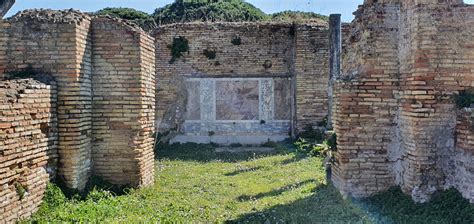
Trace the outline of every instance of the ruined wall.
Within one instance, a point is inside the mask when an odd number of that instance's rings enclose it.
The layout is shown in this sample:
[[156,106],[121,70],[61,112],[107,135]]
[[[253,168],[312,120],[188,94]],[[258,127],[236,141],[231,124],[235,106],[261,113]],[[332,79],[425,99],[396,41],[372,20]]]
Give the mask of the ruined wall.
[[394,183],[390,168],[387,164],[388,155],[394,133],[394,116],[397,111],[396,91],[398,79],[397,55],[398,7],[392,4],[379,4],[368,7],[360,8],[356,13],[357,17],[350,27],[349,36],[344,36],[344,44],[342,72],[342,78],[335,84],[334,121],[334,129],[337,134],[338,146],[336,157],[337,164],[333,167],[333,182],[341,191],[348,192],[355,196],[367,196],[374,192],[384,191]]
[[[0,80],[10,79],[20,75],[47,74],[52,76],[56,82],[49,89],[32,81],[16,84],[12,81],[6,81],[0,85],[2,98],[0,130],[2,142],[0,153],[0,182],[3,189],[0,194],[0,221],[14,221],[30,215],[41,201],[42,195],[49,176],[45,170],[56,176],[70,188],[82,190],[93,173],[115,184],[137,186],[150,185],[154,179],[154,164],[153,143],[155,92],[154,39],[139,29],[123,21],[109,18],[91,18],[87,15],[73,10],[62,11],[48,10],[27,10],[9,19],[0,21]],[[25,186],[27,194],[23,200],[19,200],[14,189],[18,182]],[[2,89],[13,89],[6,92]]]
[[[50,74],[55,77],[58,87],[58,106],[57,110],[58,116],[59,140],[59,176],[63,178],[68,187],[82,189],[87,181],[90,173],[91,159],[91,120],[90,43],[88,34],[90,19],[85,15],[75,11],[47,11],[29,10],[6,21],[1,21],[3,30],[9,38],[2,39],[2,43],[6,46],[5,51],[4,72],[32,69],[41,73]],[[1,76],[7,76],[5,72]]]
[[[240,119],[227,119],[216,126],[206,124],[207,130],[218,132],[222,129],[228,133],[279,134],[288,136],[290,122],[300,129],[308,125],[316,125],[326,117],[328,55],[327,51],[328,41],[327,27],[306,25],[242,23],[224,23],[206,24],[199,23],[195,24],[177,24],[163,27],[156,31],[157,98],[156,105],[157,128],[160,132],[173,131],[182,132],[183,126],[188,126],[184,121],[189,114],[187,108],[187,92],[195,85],[202,86],[203,84],[193,84],[186,81],[192,80],[197,81],[206,79],[211,83],[210,92],[219,91],[219,83],[214,90],[212,82],[227,81],[228,89],[249,89],[250,93],[255,90],[255,95],[263,96],[265,102],[269,102],[269,112],[264,112],[266,106],[258,105],[258,98],[255,103],[242,102],[249,107],[235,111],[248,111],[248,115],[234,116]],[[174,38],[184,37],[188,41],[189,49],[180,59],[172,60],[171,52]],[[265,82],[269,82],[270,92],[257,92],[265,88]],[[250,127],[240,123],[242,117],[252,123]],[[287,116],[277,116],[281,111],[290,112]],[[218,101],[211,94],[210,99]],[[194,126],[186,129],[196,130]],[[216,105],[218,111],[220,105]]]
[[474,203],[474,188],[471,186],[474,186],[474,152],[474,110],[471,106],[471,108],[465,108],[458,110],[457,115],[456,138],[456,145],[455,154],[453,157],[454,162],[456,165],[454,169],[454,175],[450,176],[447,182],[451,182],[464,196],[466,198],[470,199],[471,203]]
[[28,79],[5,81],[0,81],[0,198],[0,222],[11,222],[15,220],[27,217],[37,210],[37,206],[41,203],[47,183],[56,173],[58,141],[56,106],[56,83],[49,78],[43,76],[41,81]]
[[[410,194],[416,201],[427,201],[432,193],[437,190],[457,185],[452,179],[459,179],[460,172],[455,172],[460,163],[455,163],[455,142],[456,108],[452,97],[461,90],[472,88],[474,83],[472,46],[474,42],[473,35],[474,7],[465,5],[460,1],[439,2],[435,1],[367,1],[356,13],[356,18],[351,25],[350,35],[346,39],[347,48],[344,53],[343,64],[343,77],[338,82],[339,88],[336,99],[336,132],[338,136],[338,150],[336,162],[334,166],[335,174],[333,180],[342,192],[360,196],[367,196],[393,185],[400,185],[403,191]],[[466,189],[457,188],[467,196]]]
[[136,186],[147,185],[153,183],[153,135],[154,123],[154,56],[154,40],[141,30],[121,22],[106,18],[95,18],[92,25],[93,59],[93,121],[93,145],[92,154],[94,175],[100,176],[106,180],[116,184],[128,184]]

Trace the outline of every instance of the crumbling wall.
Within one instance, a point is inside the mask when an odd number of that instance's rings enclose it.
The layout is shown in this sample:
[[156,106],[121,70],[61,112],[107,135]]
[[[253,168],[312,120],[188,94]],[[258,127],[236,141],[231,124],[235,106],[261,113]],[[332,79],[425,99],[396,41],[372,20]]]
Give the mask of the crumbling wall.
[[[347,37],[348,47],[344,53],[343,66],[344,77],[339,82],[335,120],[338,137],[338,151],[334,167],[336,171],[333,180],[343,193],[358,196],[368,196],[392,185],[398,185],[417,201],[427,201],[432,193],[438,190],[453,186],[461,186],[451,179],[460,179],[458,170],[460,163],[456,161],[455,143],[456,121],[456,108],[453,99],[458,92],[472,87],[474,83],[472,46],[474,42],[473,35],[474,7],[465,5],[460,1],[366,1],[356,13],[356,18],[352,24],[351,36]],[[367,105],[374,110],[365,111],[361,105]],[[366,159],[378,155],[377,162]],[[457,188],[469,197],[465,189]],[[372,82],[373,86],[367,84]]]
[[31,79],[0,81],[0,189],[0,222],[10,222],[30,216],[36,210],[43,197],[47,182],[56,174],[58,139],[56,108],[56,83],[48,77],[42,77],[42,81]]
[[398,31],[398,5],[381,3],[362,7],[356,13],[356,18],[351,25],[348,36],[344,37],[342,76],[334,86],[335,91],[334,114],[333,121],[338,143],[338,151],[335,156],[336,162],[332,168],[333,174],[333,183],[342,191],[357,197],[367,196],[373,193],[385,190],[393,184],[393,177],[390,168],[387,164],[390,148],[396,143],[396,139],[391,139],[394,135],[395,119],[397,108],[396,92],[398,84],[397,40],[396,35]]
[[[14,221],[27,216],[35,210],[41,199],[48,177],[46,169],[57,176],[70,188],[82,190],[93,173],[115,184],[137,186],[150,185],[154,180],[154,163],[153,144],[155,92],[154,39],[138,28],[118,19],[90,17],[77,11],[27,10],[7,20],[0,20],[0,80],[8,79],[19,76],[38,73],[51,75],[56,81],[50,88],[32,81],[8,81],[0,83],[2,98],[0,130],[2,142],[0,153],[0,182],[3,189],[0,194],[0,220]],[[14,190],[18,182],[25,187],[27,194],[23,200],[18,200]],[[14,89],[6,92],[2,89]]]
[[454,95],[459,91],[473,86],[473,78],[474,59],[472,52],[474,28],[474,7],[463,6],[462,1],[452,1],[448,3],[441,3],[426,1],[422,3],[403,2],[402,7],[403,27],[403,40],[400,44],[400,74],[401,78],[400,89],[400,114],[401,136],[403,143],[402,147],[406,155],[406,163],[404,167],[403,180],[401,184],[403,191],[410,193],[416,200],[426,201],[433,192],[451,183],[446,183],[455,169],[452,160],[455,145],[456,107],[452,100]]
[[153,152],[154,106],[154,40],[146,34],[142,30],[115,20],[103,17],[93,19],[92,27],[93,57],[93,118],[92,122],[93,128],[93,145],[92,154],[94,175],[101,177],[110,182],[117,184],[139,186],[152,184],[154,172],[153,163],[154,159]]
[[7,21],[0,21],[9,37],[1,40],[6,44],[5,54],[7,59],[1,67],[5,67],[3,76],[12,71],[27,70],[34,70],[41,73],[50,74],[55,77],[58,87],[58,106],[57,110],[58,116],[59,142],[59,176],[64,180],[68,187],[82,189],[85,185],[90,175],[91,159],[91,82],[90,53],[91,47],[88,32],[90,24],[90,18],[86,15],[76,11],[27,10],[13,17]]
[[456,145],[455,154],[453,158],[455,164],[454,171],[454,175],[450,176],[447,181],[458,189],[462,193],[464,197],[470,199],[471,203],[474,203],[474,130],[474,109],[472,108],[465,108],[458,110],[457,115],[456,138]]
[[[262,127],[270,133],[275,132],[281,132],[288,137],[288,130],[283,131],[286,120],[291,120],[292,126],[300,130],[309,125],[318,125],[327,115],[327,105],[328,35],[327,26],[309,25],[250,23],[216,23],[212,24],[194,23],[192,24],[176,24],[163,27],[156,31],[156,54],[157,76],[156,113],[157,127],[160,132],[173,131],[181,132],[186,115],[187,91],[192,88],[186,80],[208,78],[212,81],[227,80],[241,81],[250,80],[264,82],[269,81],[275,84],[275,94],[282,90],[288,98],[279,103],[276,98],[273,109],[276,114],[282,109],[290,113],[291,118],[277,119],[277,115],[272,119],[267,120],[265,116],[260,117],[254,126]],[[181,37],[188,42],[189,50],[183,53],[182,57],[173,59],[171,53],[173,49],[173,41]],[[229,126],[229,130],[238,134],[243,127],[232,128],[233,122],[219,126]],[[260,124],[260,120],[264,120],[265,124]],[[286,105],[288,99],[291,105]],[[260,133],[254,130],[249,132]]]

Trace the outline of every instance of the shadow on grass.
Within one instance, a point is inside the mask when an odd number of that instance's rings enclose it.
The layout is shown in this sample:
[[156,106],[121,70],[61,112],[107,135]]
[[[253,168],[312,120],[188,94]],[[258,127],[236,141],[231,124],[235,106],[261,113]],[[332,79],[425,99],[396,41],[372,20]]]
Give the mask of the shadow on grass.
[[69,188],[61,178],[57,178],[51,183],[57,187],[61,190],[65,197],[69,199],[84,200],[88,197],[91,192],[105,192],[115,196],[119,196],[127,194],[133,187],[130,185],[119,185],[113,184],[97,176],[91,176],[86,184],[85,188],[81,191],[75,189]]
[[203,144],[188,143],[184,144],[158,144],[155,150],[155,157],[160,160],[164,159],[175,160],[191,161],[204,162],[216,161],[233,162],[245,161],[268,156],[287,154],[290,152],[288,151],[257,152],[241,152],[237,153],[225,152],[216,152],[214,146],[207,144]]
[[385,192],[366,199],[356,200],[344,200],[333,186],[321,185],[314,189],[314,194],[309,197],[298,200],[289,204],[273,206],[264,210],[242,215],[236,219],[226,221],[226,223],[374,223],[411,223],[415,224],[460,223],[474,223],[474,205],[469,203],[469,201],[463,198],[457,190],[453,189],[437,193],[429,203],[422,204],[413,202],[409,196],[402,193],[399,188],[393,188]]
[[[363,223],[368,222],[367,217],[364,217],[364,213],[359,210],[354,206],[349,204],[348,201],[342,199],[342,198],[338,192],[334,187],[326,185],[320,185],[313,189],[314,194],[305,198],[297,200],[289,204],[273,206],[264,210],[242,215],[234,220],[229,220],[224,223],[357,223]],[[277,194],[281,191],[279,189],[275,192],[263,193],[268,195]],[[315,180],[307,180],[306,182],[311,182]],[[262,195],[254,197],[262,197]]]
[[286,159],[278,163],[280,165],[287,165],[289,164],[298,162],[308,157],[306,156],[308,155],[301,153],[295,153],[293,157],[288,159]]
[[394,187],[385,192],[365,199],[354,201],[360,206],[369,212],[372,217],[380,223],[461,223],[474,223],[474,204],[470,204],[468,200],[464,199],[460,193],[455,189],[450,189],[446,191],[441,191],[434,194],[432,200],[427,203],[415,203],[410,196],[403,193],[399,187]]
[[312,183],[317,181],[314,179],[309,179],[297,183],[288,185],[275,190],[263,193],[260,193],[256,195],[242,195],[237,198],[238,201],[244,201],[257,200],[266,197],[270,197],[277,196],[283,193],[300,187],[307,184]]
[[241,169],[239,169],[233,172],[230,172],[223,175],[227,176],[234,176],[244,173],[252,172],[263,169],[265,167],[261,166],[255,166],[257,167],[252,167]]

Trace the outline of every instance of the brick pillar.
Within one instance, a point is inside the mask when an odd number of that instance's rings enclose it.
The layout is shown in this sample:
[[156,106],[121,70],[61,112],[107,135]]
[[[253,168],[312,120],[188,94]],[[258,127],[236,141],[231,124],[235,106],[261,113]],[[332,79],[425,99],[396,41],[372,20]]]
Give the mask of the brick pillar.
[[155,89],[154,39],[150,37],[139,28],[131,26],[122,21],[106,18],[95,18],[92,23],[93,49],[93,148],[94,174],[114,184],[140,186],[152,184],[154,179],[154,162],[153,145]]
[[398,43],[397,34],[399,5],[395,4],[383,4],[376,3],[363,6],[356,12],[356,18],[351,25],[349,36],[344,38],[346,47],[343,53],[342,74],[335,84],[334,112],[333,121],[334,129],[337,135],[337,150],[332,168],[332,183],[345,195],[351,195],[357,197],[364,197],[387,189],[394,184],[394,177],[388,163],[390,150],[396,141],[392,140],[396,129],[395,120],[397,109],[396,93],[398,84]]
[[50,74],[56,78],[58,89],[58,99],[57,104],[59,139],[59,177],[64,180],[67,187],[82,190],[89,178],[91,163],[91,95],[90,41],[88,36],[90,23],[90,18],[86,15],[76,11],[34,10],[28,10],[9,20],[8,31],[8,45],[6,51],[6,55],[8,62],[3,72],[23,70],[29,68],[41,73]]

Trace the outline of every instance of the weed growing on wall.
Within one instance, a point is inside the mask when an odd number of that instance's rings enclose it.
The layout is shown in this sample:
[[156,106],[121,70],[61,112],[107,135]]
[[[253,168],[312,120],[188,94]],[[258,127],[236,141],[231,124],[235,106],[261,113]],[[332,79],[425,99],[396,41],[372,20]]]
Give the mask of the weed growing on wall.
[[474,105],[474,90],[467,90],[463,91],[460,91],[459,95],[456,95],[454,96],[455,102],[459,109],[460,108],[469,107],[472,105]]
[[212,60],[216,58],[216,51],[212,51],[212,50],[205,49],[204,51],[203,49],[203,55],[204,55],[210,60]]
[[183,56],[185,52],[189,52],[189,42],[185,37],[181,36],[174,38],[171,46],[168,46],[169,50],[170,48],[171,57],[172,57],[169,62],[171,64],[173,64],[177,59],[182,57]]
[[241,37],[237,36],[235,37],[231,40],[231,43],[234,45],[241,45],[242,42]]
[[27,192],[26,188],[21,184],[17,182],[18,183],[13,184],[15,185],[15,187],[17,194],[18,195],[20,200],[24,199],[25,195],[26,197]]

